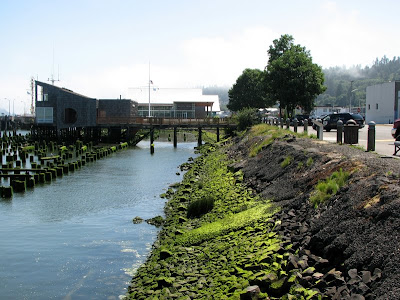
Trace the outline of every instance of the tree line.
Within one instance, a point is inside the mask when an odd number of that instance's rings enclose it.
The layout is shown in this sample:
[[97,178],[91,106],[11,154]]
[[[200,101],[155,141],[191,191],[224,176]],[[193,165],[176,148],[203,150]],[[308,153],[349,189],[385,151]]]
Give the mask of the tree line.
[[291,115],[296,107],[300,107],[307,111],[311,111],[314,105],[314,101],[317,96],[325,91],[324,80],[324,76],[321,67],[313,62],[310,52],[303,46],[294,43],[294,38],[290,35],[286,34],[274,40],[268,51],[269,57],[267,64],[264,70],[254,69],[245,69],[236,82],[229,91],[229,101],[228,108],[233,111],[238,111],[248,108],[264,108],[272,106],[278,103],[282,115],[283,109],[287,115]]
[[[349,68],[343,67],[334,67],[323,69],[312,61],[311,53],[304,47],[294,43],[294,38],[290,35],[286,34],[275,40],[268,50],[269,57],[265,70],[255,69],[245,69],[229,90],[227,108],[232,111],[237,111],[247,108],[265,108],[277,105],[289,115],[298,107],[309,113],[315,105],[319,106],[323,105],[348,107],[351,103],[351,107],[365,107],[366,95],[366,87],[372,85],[395,80],[400,80],[400,56],[390,59],[385,56],[380,59],[376,58],[372,65],[362,68],[360,64]],[[224,95],[224,103],[226,100],[226,91],[219,90],[219,94]]]
[[365,66],[363,69],[359,64],[349,68],[343,67],[334,67],[323,70],[325,78],[325,84],[327,88],[325,92],[317,97],[315,103],[317,105],[332,105],[345,107],[350,105],[351,100],[351,107],[365,107],[366,95],[366,90],[367,86],[378,84],[390,81],[400,80],[400,57],[394,57],[393,59],[389,59],[385,56],[380,59],[376,58],[371,66]]

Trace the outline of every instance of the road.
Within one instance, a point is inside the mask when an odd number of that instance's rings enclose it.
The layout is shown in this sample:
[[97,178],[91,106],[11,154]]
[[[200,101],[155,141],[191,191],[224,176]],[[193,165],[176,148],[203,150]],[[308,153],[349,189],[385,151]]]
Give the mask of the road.
[[[394,150],[394,140],[391,133],[392,124],[377,124],[375,127],[376,133],[375,152],[382,156],[389,157],[393,157],[400,158],[400,152],[395,156],[393,156]],[[359,143],[356,145],[365,149],[366,151],[367,147],[368,126],[366,126],[359,130]],[[336,142],[337,130],[332,130],[329,132],[323,131],[323,140],[331,142]],[[316,130],[312,129],[309,125],[308,130],[309,134],[317,134]],[[302,133],[304,128],[301,125],[298,129],[298,132]],[[293,127],[289,128],[293,131]]]

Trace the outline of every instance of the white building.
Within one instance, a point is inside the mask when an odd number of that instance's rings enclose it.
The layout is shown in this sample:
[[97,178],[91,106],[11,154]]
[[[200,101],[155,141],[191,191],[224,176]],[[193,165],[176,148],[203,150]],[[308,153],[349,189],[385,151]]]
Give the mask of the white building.
[[150,115],[154,117],[173,118],[202,118],[215,115],[220,112],[219,95],[202,95],[202,89],[180,88],[150,88],[150,92],[148,88],[130,89],[130,97],[139,103],[138,106],[138,114],[145,117],[149,115],[149,108],[150,110]]
[[400,81],[394,81],[375,85],[367,87],[366,92],[366,123],[373,121],[378,124],[389,124],[400,117],[400,108],[399,104],[400,100]]
[[347,112],[347,108],[343,107],[333,106],[315,106],[312,111],[311,114],[313,116],[319,117],[321,116],[330,114],[335,113],[342,113]]

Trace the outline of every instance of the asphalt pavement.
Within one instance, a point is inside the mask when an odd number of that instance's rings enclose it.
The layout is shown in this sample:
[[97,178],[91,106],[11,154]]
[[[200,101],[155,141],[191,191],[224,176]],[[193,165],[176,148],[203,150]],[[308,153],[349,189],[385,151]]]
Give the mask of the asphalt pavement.
[[[400,152],[395,156],[393,156],[394,150],[394,139],[391,135],[392,124],[377,124],[375,127],[375,152],[382,156],[387,157],[400,158]],[[363,128],[359,130],[359,135],[358,144],[354,145],[361,147],[366,150],[367,149],[368,129],[368,125]],[[333,129],[329,132],[323,131],[323,140],[326,141],[336,143],[337,139],[337,131]],[[317,131],[308,126],[308,133],[311,134],[317,135]],[[303,126],[298,126],[298,132],[301,133],[305,130]],[[293,131],[293,127],[289,128]]]

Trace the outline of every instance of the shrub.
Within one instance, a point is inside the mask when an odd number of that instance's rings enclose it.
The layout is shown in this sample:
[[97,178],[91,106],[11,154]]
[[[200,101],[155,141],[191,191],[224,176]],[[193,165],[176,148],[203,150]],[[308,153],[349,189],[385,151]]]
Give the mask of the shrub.
[[196,200],[189,204],[187,211],[187,215],[189,218],[193,218],[198,217],[210,211],[211,211],[214,206],[214,198],[210,196],[206,196],[198,200]]
[[281,167],[283,168],[288,167],[286,166],[290,165],[293,160],[293,157],[291,156],[287,156],[284,160],[283,162],[282,160]]
[[310,198],[311,203],[316,207],[320,204],[324,202],[337,193],[341,187],[345,185],[349,176],[349,172],[344,172],[341,168],[340,170],[333,173],[329,178],[324,181],[321,181],[317,184],[315,189]]
[[259,123],[261,121],[259,116],[254,108],[247,108],[240,110],[235,116],[235,117],[238,123],[238,129],[239,131],[246,130],[247,128]]

